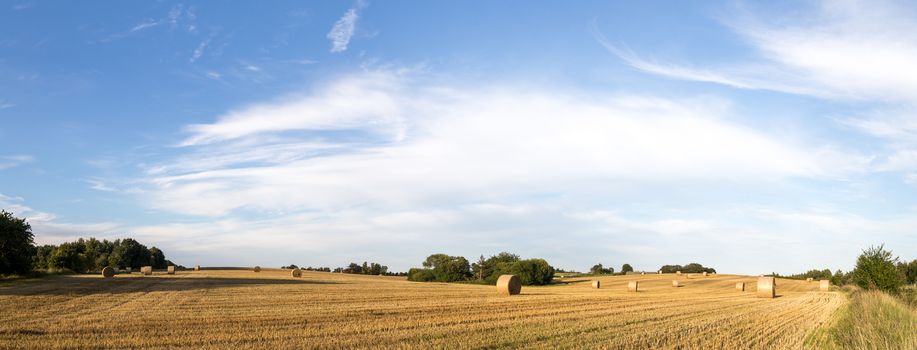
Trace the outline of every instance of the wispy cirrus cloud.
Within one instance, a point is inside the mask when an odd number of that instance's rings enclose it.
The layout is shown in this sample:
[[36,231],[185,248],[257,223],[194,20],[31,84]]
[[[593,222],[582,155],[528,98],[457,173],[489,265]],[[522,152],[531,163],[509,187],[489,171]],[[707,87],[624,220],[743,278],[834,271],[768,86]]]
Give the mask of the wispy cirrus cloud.
[[0,170],[2,170],[17,167],[32,162],[36,159],[30,155],[0,155]]
[[757,54],[757,59],[726,66],[710,66],[667,63],[642,58],[633,52],[612,44],[597,31],[596,36],[602,45],[633,67],[646,72],[681,79],[717,83],[745,89],[763,89],[835,99],[917,102],[917,73],[909,66],[917,57],[917,39],[899,34],[917,31],[915,11],[894,1],[822,1],[810,11],[796,16],[788,16],[779,22],[769,21],[762,16],[741,12],[724,20]]
[[359,12],[369,4],[363,0],[358,0],[353,7],[349,8],[341,18],[335,22],[331,30],[327,35],[327,37],[331,42],[332,45],[330,51],[333,53],[346,51],[353,35],[354,35],[359,17]]

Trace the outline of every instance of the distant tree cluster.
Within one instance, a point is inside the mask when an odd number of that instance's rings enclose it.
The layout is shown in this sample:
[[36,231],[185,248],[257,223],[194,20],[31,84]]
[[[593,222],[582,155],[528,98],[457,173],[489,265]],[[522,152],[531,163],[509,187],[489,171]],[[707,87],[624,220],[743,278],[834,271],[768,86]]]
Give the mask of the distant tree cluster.
[[599,263],[595,265],[590,269],[590,273],[594,275],[610,274],[614,274],[614,268],[612,267],[605,268],[602,263]]
[[424,268],[411,268],[408,273],[408,280],[412,281],[427,282],[433,281],[440,282],[476,281],[484,283],[495,284],[500,275],[507,274],[518,275],[523,285],[543,285],[551,283],[555,270],[548,262],[541,258],[522,259],[517,255],[505,252],[486,258],[482,254],[476,263],[470,263],[466,258],[459,256],[450,256],[446,254],[431,254],[422,264]]
[[26,274],[35,269],[52,269],[67,270],[80,273],[100,270],[106,266],[139,268],[143,266],[152,266],[158,270],[174,264],[166,258],[163,252],[154,246],[149,248],[130,238],[112,241],[90,238],[54,245],[34,246],[31,228],[25,219],[17,218],[7,211],[0,211],[0,275],[15,274]]
[[310,271],[327,272],[332,272],[332,269],[329,267],[312,267],[310,266],[301,268],[294,264],[290,264],[289,266],[281,266],[282,269],[292,269],[299,268],[302,270]]
[[388,271],[388,267],[375,262],[371,263],[364,261],[362,265],[355,263],[350,263],[346,268],[342,268],[340,272],[345,273],[353,274],[376,275],[385,275]]
[[164,269],[168,266],[175,264],[168,260],[160,249],[153,247],[148,248],[134,239],[129,238],[112,241],[104,240],[98,240],[94,238],[84,239],[80,238],[76,241],[64,243],[56,246],[52,245],[43,245],[38,247],[33,259],[34,269],[62,269],[80,273],[100,270],[106,266],[111,266],[117,268],[127,268],[138,269],[142,266],[151,266],[155,269]]
[[710,273],[716,273],[716,270],[714,268],[704,267],[703,265],[696,263],[691,263],[683,266],[681,265],[665,265],[660,268],[662,273],[675,273],[680,270],[683,273],[701,273],[705,272]]

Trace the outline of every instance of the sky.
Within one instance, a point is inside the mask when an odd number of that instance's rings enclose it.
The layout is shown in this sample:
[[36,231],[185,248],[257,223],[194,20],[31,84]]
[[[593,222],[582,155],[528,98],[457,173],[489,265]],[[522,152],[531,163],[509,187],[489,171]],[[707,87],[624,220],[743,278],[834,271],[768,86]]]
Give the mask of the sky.
[[162,249],[170,260],[188,266],[343,266],[351,262],[377,261],[399,272],[418,265],[430,254],[443,253],[475,259],[505,251],[546,259],[558,269],[585,270],[597,263],[654,271],[664,264],[700,263],[726,273],[797,273],[814,268],[851,269],[860,250],[879,243],[906,259],[917,259],[917,8],[910,2],[864,1],[760,2],[726,1],[555,2],[509,1],[362,1],[188,2],[79,2],[3,1],[0,10],[0,208],[30,220],[37,244],[55,244],[83,237],[114,239],[129,237]]

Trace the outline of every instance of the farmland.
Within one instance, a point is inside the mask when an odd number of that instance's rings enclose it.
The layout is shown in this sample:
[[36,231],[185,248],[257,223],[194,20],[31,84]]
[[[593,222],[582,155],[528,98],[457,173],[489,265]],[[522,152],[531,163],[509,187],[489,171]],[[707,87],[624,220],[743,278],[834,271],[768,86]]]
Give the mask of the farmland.
[[[777,299],[755,298],[756,277],[728,275],[640,275],[599,277],[602,289],[592,289],[591,278],[565,278],[557,285],[523,288],[521,296],[498,296],[493,286],[469,284],[415,283],[396,277],[348,275],[305,271],[302,278],[291,278],[288,270],[266,269],[257,274],[248,270],[179,271],[175,276],[159,272],[152,276],[120,275],[108,280],[92,274],[0,282],[0,348],[410,348],[805,348],[824,340],[821,330],[849,300],[841,291],[819,292],[817,282],[777,279]],[[639,280],[640,292],[627,292],[627,281]],[[746,292],[736,291],[736,282],[746,282]],[[672,288],[672,279],[680,280],[682,287]]]

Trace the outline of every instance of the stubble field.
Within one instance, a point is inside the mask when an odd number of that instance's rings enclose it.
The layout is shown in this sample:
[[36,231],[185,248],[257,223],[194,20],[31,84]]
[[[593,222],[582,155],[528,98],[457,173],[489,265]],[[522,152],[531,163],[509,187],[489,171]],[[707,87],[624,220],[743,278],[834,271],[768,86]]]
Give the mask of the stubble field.
[[[259,273],[243,270],[180,271],[175,275],[120,275],[108,280],[92,275],[64,276],[0,283],[0,348],[213,348],[641,348],[808,348],[819,342],[818,328],[830,321],[834,312],[848,301],[842,291],[820,292],[817,282],[778,279],[777,299],[755,298],[756,277],[728,275],[701,276],[647,275],[600,277],[602,289],[592,289],[588,278],[565,278],[559,286],[523,287],[522,295],[507,297],[497,295],[493,286],[465,284],[417,283],[394,277],[347,275],[304,271],[303,278],[292,278],[286,270],[266,269]],[[638,279],[641,292],[627,292],[626,283]],[[735,282],[746,282],[746,292],[736,291]],[[673,289],[671,280],[678,279],[684,286]]]

